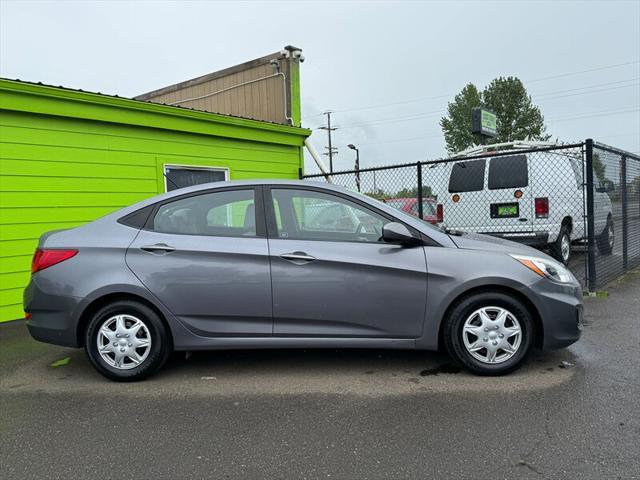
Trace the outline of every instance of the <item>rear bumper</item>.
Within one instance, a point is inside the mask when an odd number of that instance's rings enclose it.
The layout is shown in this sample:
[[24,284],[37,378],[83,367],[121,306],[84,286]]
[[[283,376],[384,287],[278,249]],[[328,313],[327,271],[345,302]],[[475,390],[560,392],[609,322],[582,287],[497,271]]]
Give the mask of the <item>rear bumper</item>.
[[548,231],[539,231],[535,232],[482,232],[483,234],[501,238],[534,247],[545,247],[549,242],[549,238],[550,236]]
[[70,347],[80,347],[77,335],[77,323],[72,314],[82,299],[73,296],[51,295],[44,292],[39,288],[33,278],[23,293],[24,310],[32,315],[26,323],[29,332],[34,339],[47,343]]

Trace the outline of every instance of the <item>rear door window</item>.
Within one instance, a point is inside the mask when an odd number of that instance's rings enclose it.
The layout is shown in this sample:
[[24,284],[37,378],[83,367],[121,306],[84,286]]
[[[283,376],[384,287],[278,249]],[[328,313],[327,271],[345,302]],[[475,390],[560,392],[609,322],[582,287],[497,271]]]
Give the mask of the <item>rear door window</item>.
[[515,156],[496,157],[491,159],[489,167],[488,184],[488,188],[493,190],[497,189],[516,188],[522,188],[528,186],[529,181],[528,176],[528,164],[526,155],[513,155]]
[[254,190],[250,189],[244,190],[239,189],[194,195],[160,205],[153,220],[153,230],[162,233],[214,236],[256,236],[256,211],[254,201]]
[[458,162],[453,165],[449,183],[449,193],[455,193],[484,190],[484,176],[486,161],[483,159],[479,160]]

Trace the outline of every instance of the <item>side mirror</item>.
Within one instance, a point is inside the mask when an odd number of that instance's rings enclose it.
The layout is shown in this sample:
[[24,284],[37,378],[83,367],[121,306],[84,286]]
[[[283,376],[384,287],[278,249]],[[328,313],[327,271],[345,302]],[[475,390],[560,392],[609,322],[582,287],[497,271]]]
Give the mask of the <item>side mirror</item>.
[[391,222],[383,225],[382,236],[383,240],[388,243],[398,244],[408,246],[420,244],[420,240],[413,235],[405,225],[395,222]]

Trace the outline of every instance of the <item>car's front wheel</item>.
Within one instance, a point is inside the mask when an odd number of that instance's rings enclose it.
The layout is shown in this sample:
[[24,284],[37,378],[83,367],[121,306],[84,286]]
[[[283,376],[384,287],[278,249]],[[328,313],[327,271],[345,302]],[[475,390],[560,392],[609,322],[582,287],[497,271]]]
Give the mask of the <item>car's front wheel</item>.
[[160,318],[151,308],[140,302],[129,300],[121,300],[108,304],[97,311],[92,317],[86,330],[85,349],[92,364],[100,373],[110,379],[118,381],[130,381],[141,380],[156,372],[166,361],[171,351],[170,339]]
[[534,332],[532,316],[526,306],[516,298],[501,292],[482,292],[467,296],[457,303],[450,312],[444,326],[444,344],[455,362],[473,373],[481,375],[500,375],[508,373],[519,367],[530,349]]

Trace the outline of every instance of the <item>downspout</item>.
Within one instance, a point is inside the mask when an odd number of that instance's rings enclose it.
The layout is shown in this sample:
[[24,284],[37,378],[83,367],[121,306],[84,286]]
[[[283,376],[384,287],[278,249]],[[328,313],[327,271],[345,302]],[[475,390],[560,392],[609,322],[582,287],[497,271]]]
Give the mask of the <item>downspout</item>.
[[330,173],[313,146],[310,141],[308,136],[304,141],[305,146],[314,160],[321,172],[329,183],[333,183],[331,178]]

